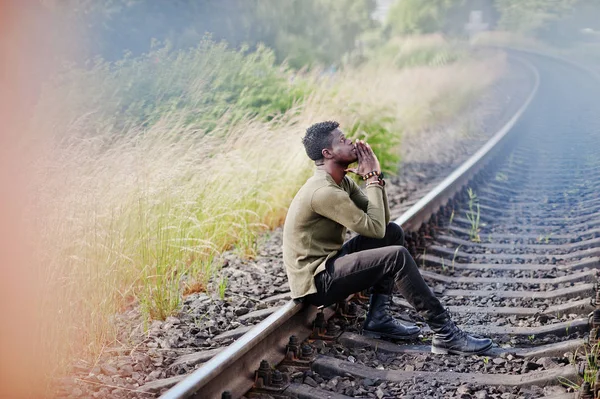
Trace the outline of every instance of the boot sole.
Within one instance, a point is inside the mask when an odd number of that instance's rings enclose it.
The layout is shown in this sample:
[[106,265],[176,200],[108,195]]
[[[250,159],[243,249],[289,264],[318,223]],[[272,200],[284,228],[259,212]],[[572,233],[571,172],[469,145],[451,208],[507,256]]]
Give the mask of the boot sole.
[[362,335],[365,336],[378,339],[382,337],[389,338],[397,340],[410,340],[418,337],[418,335],[422,332],[420,331],[419,331],[413,334],[400,336],[396,335],[377,332],[367,330],[363,330]]
[[431,351],[431,353],[438,354],[442,354],[447,355],[445,354],[462,355],[476,355],[484,353],[491,349],[494,343],[490,343],[488,346],[475,352],[464,352],[456,350],[445,348],[436,347],[432,346]]

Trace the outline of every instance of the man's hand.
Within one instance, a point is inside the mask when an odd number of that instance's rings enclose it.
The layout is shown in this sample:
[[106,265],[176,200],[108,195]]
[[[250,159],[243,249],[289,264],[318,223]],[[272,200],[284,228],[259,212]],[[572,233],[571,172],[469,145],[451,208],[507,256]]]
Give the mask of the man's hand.
[[356,168],[347,169],[346,171],[356,173],[362,177],[368,173],[374,171],[381,172],[380,164],[377,158],[369,144],[362,140],[357,140],[355,144],[357,150],[358,162],[358,167]]

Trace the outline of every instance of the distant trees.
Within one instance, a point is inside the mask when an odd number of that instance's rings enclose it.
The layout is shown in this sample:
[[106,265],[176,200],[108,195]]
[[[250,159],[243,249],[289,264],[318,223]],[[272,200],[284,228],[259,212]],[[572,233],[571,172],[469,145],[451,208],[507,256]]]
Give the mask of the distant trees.
[[391,32],[397,34],[417,34],[437,32],[452,33],[459,33],[464,32],[464,25],[471,10],[484,10],[492,27],[530,35],[557,43],[570,41],[578,37],[582,28],[600,29],[600,0],[430,0],[426,1],[418,0],[397,0],[390,9],[386,23],[387,29]]
[[[101,0],[38,0],[65,21],[61,32],[55,34],[62,40],[70,40],[81,45],[89,58],[98,55],[107,60],[118,60],[128,53],[136,56],[149,51],[153,42],[168,43],[176,49],[196,47],[209,31],[215,41],[226,40],[234,49],[246,44],[252,51],[260,42],[274,50],[278,63],[286,58],[291,66],[298,68],[319,63],[328,65],[337,63],[343,55],[354,49],[358,38],[376,25],[371,16],[376,7],[376,0]],[[484,10],[487,22],[492,22],[491,26],[544,38],[565,40],[572,37],[584,27],[600,29],[600,0],[396,0],[389,11],[385,27],[387,32],[393,34],[420,34],[438,32],[462,34],[471,10]],[[77,34],[72,34],[72,27],[81,27]]]
[[600,29],[600,23],[600,2],[596,0],[495,0],[495,5],[500,14],[499,27],[508,30],[530,35],[559,44],[569,42],[580,37],[582,29],[587,28]]
[[63,2],[48,2],[47,6],[59,13],[66,14],[74,25],[84,27],[85,48],[90,56],[99,55],[112,61],[121,58],[126,51],[136,55],[149,51],[152,40],[168,41],[176,48],[195,47],[209,31],[215,41],[225,40],[232,46],[237,47],[247,43],[251,49],[261,42],[273,49],[279,61],[287,58],[293,67],[300,67],[318,62],[327,64],[334,63],[345,53],[353,49],[358,36],[373,24],[371,17],[376,5],[375,0],[168,0],[68,0]]
[[501,15],[498,25],[506,29],[523,33],[533,33],[567,16],[578,2],[578,0],[495,0],[495,4]]
[[374,23],[371,17],[376,5],[374,0],[240,0],[244,2],[253,3],[250,11],[243,16],[251,30],[247,32],[243,41],[259,41],[274,49],[279,58],[288,58],[289,63],[295,67],[313,64],[317,62],[332,64],[337,63],[342,55],[353,49],[359,35],[367,29],[373,27]]
[[450,30],[454,30],[451,17],[455,11],[461,8],[465,2],[464,0],[397,0],[390,9],[386,22],[387,27],[395,34],[417,34],[430,33]]

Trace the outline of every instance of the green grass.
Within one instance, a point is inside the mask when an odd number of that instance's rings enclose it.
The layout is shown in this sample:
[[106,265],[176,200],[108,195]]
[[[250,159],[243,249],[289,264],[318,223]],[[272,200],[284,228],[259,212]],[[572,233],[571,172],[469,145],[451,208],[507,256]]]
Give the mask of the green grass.
[[223,276],[222,276],[220,280],[218,285],[219,297],[222,301],[225,297],[225,295],[227,287],[228,280],[227,277]]
[[462,246],[463,245],[459,245],[455,250],[453,255],[452,262],[452,270],[453,274],[455,270],[455,262],[457,255],[459,251]]
[[355,139],[360,138],[368,142],[378,156],[379,161],[382,169],[385,173],[392,174],[396,173],[400,157],[397,150],[400,143],[402,132],[398,130],[392,131],[391,126],[394,126],[394,118],[384,113],[379,115],[368,115],[360,121],[357,121],[352,125],[345,128],[349,137]]
[[469,209],[466,213],[466,217],[470,223],[470,227],[469,234],[471,241],[476,242],[482,242],[479,234],[480,230],[480,210],[479,201],[477,196],[475,192],[469,187],[467,191],[469,199],[468,204]]

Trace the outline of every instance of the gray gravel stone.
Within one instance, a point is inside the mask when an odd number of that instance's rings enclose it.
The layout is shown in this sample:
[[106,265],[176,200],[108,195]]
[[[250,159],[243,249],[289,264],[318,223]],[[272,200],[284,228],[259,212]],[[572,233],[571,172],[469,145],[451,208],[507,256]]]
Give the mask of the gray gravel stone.
[[464,394],[470,394],[471,392],[471,388],[467,385],[460,385],[456,391],[456,392],[461,395]]
[[312,387],[318,387],[318,383],[312,378],[310,376],[306,376],[304,380],[304,383]]
[[474,397],[478,399],[488,399],[489,396],[488,395],[487,391],[483,390],[481,390],[476,392],[475,391]]

